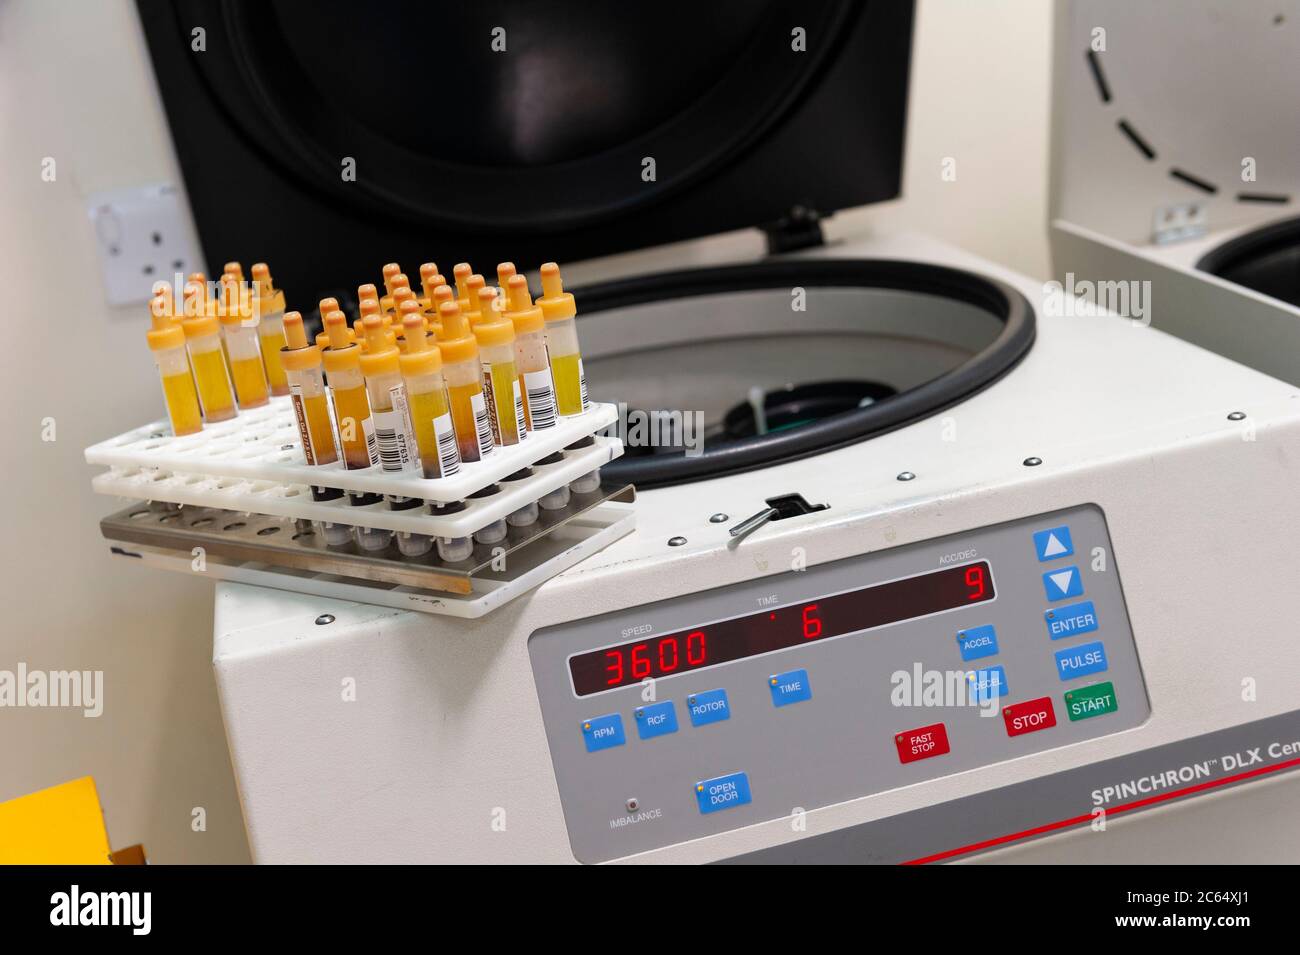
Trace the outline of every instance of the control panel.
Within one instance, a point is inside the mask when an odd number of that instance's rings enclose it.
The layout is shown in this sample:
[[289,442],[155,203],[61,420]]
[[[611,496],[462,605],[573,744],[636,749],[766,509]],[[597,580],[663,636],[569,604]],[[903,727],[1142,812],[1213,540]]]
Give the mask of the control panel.
[[1149,706],[1104,516],[1098,507],[1087,505],[541,629],[530,636],[529,651],[572,849],[579,862],[601,862],[767,820],[789,817],[795,825],[800,812],[1128,729],[1146,721]]

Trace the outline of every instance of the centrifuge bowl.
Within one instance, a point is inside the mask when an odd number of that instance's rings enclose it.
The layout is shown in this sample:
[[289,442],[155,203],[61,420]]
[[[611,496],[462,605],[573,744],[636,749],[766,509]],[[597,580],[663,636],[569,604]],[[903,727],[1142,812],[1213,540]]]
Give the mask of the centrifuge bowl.
[[[1025,297],[1000,281],[973,273],[919,262],[857,259],[794,260],[650,275],[577,289],[586,375],[593,400],[622,402],[631,413],[696,414],[704,420],[703,450],[688,454],[675,447],[643,447],[630,440],[625,457],[607,467],[607,476],[646,488],[707,479],[801,458],[858,442],[937,413],[994,382],[1029,350],[1035,335],[1034,311]],[[754,434],[746,409],[761,397],[772,418],[768,434]]]
[[1273,223],[1234,238],[1204,255],[1197,263],[1197,268],[1258,292],[1300,307],[1300,217]]

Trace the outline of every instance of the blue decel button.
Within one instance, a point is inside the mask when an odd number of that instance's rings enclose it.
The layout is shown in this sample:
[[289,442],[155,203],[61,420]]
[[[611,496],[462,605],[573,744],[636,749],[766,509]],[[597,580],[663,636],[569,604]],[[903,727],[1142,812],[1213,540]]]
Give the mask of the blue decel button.
[[614,713],[584,720],[581,725],[583,736],[588,753],[623,745],[626,741],[621,714]]
[[1081,575],[1077,566],[1069,566],[1045,572],[1042,577],[1047,599],[1053,601],[1082,595],[1083,587]]
[[1055,657],[1059,678],[1064,681],[1090,674],[1107,671],[1108,665],[1103,644],[1099,641],[1057,651]]
[[1043,562],[1074,554],[1069,526],[1063,525],[1034,533],[1033,538],[1038,561]]
[[687,698],[687,703],[692,725],[697,727],[729,719],[730,715],[729,703],[726,690],[721,688],[692,695]]
[[959,630],[956,637],[963,661],[969,661],[997,654],[999,650],[995,628],[992,624]]
[[798,669],[770,676],[768,680],[773,704],[778,707],[810,699],[812,695],[806,669]]
[[635,721],[640,739],[644,740],[677,732],[678,724],[674,706],[671,700],[636,708],[634,712]]
[[1079,635],[1097,630],[1099,625],[1092,601],[1084,601],[1079,603],[1051,609],[1045,612],[1045,620],[1050,638],[1054,640]]
[[1009,692],[1005,671],[1002,665],[978,669],[968,673],[967,678],[972,703],[977,704],[986,702],[991,699],[997,699]]
[[737,772],[695,783],[695,789],[698,807],[702,815],[751,803],[751,792],[746,772]]

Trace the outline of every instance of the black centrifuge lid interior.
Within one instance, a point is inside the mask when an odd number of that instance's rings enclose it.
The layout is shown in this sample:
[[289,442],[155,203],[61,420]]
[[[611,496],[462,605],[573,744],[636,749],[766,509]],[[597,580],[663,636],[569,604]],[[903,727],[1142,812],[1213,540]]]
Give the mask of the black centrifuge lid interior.
[[1202,257],[1197,264],[1197,268],[1300,308],[1300,217],[1271,223],[1238,236],[1219,246]]
[[746,227],[772,225],[805,208],[820,214],[895,197],[899,191],[912,17],[911,0],[727,0],[638,3],[479,1],[464,4],[335,0],[137,0],[202,244],[213,268],[228,259],[265,260],[299,302],[365,280],[385,261],[569,261]]

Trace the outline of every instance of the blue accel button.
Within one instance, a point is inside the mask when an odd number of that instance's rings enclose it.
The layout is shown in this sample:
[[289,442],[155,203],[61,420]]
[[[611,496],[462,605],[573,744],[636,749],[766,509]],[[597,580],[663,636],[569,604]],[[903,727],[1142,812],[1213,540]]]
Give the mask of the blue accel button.
[[967,680],[970,691],[970,697],[973,704],[983,703],[991,699],[997,699],[1009,692],[1007,680],[1003,665],[972,670],[967,676]]
[[984,625],[959,631],[956,637],[963,661],[969,661],[997,654],[999,652],[996,632],[993,625]]
[[1059,677],[1063,681],[1107,670],[1108,666],[1103,644],[1099,641],[1057,651],[1055,657]]
[[1063,525],[1034,533],[1033,538],[1037,558],[1041,562],[1068,556],[1074,553],[1070,531],[1069,527]]
[[702,815],[751,803],[751,792],[746,773],[737,772],[696,783],[695,789],[698,807]]
[[1069,566],[1045,572],[1042,577],[1047,599],[1053,601],[1082,595],[1083,587],[1081,575],[1077,566]]
[[727,720],[730,716],[729,702],[725,689],[722,688],[692,695],[687,698],[687,703],[692,725],[697,727],[715,722]]
[[640,707],[634,711],[635,721],[639,736],[643,740],[677,732],[678,724],[674,706],[671,700]]
[[806,669],[798,669],[770,676],[768,680],[773,704],[778,707],[810,699],[812,695]]
[[584,740],[588,753],[623,745],[626,741],[621,714],[614,713],[584,720],[581,725]]
[[1054,640],[1086,633],[1097,630],[1099,625],[1093,604],[1090,600],[1057,608],[1046,611],[1045,619],[1050,638]]

